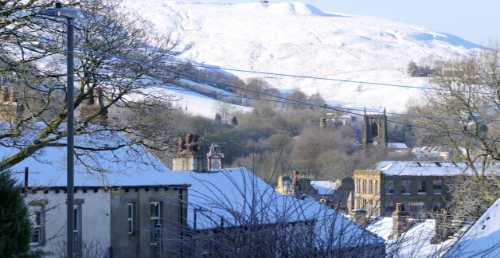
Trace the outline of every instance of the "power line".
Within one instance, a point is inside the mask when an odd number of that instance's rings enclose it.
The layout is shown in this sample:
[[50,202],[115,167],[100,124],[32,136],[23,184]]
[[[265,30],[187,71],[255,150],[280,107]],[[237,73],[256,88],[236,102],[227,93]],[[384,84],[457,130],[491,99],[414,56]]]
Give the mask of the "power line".
[[[168,64],[189,65],[206,69],[218,71],[224,70],[231,71],[244,72],[260,74],[307,79],[314,79],[332,81],[357,83],[364,84],[384,86],[397,87],[416,89],[422,89],[422,87],[405,85],[358,81],[347,80],[305,75],[297,75],[257,71],[252,71],[240,69],[228,68],[204,64],[200,64],[187,62],[183,62],[179,60],[167,60]],[[238,86],[225,83],[226,87],[239,89],[240,90],[252,92],[258,95],[266,95],[275,99],[269,99],[264,101],[270,101],[290,104],[291,101],[299,105],[303,105],[311,107],[315,107],[344,113],[352,114],[358,116],[362,116],[364,115],[356,112],[364,112],[364,109],[341,107],[337,107],[325,104],[323,105],[318,105],[313,103],[290,99],[282,96],[252,90]],[[144,65],[140,60],[135,59],[125,56],[119,56],[118,59]],[[90,51],[99,53],[106,55],[112,55],[109,53],[93,49],[78,47],[77,50],[82,51]],[[386,114],[390,114],[398,116],[408,116],[407,114],[403,114],[388,112],[378,112],[370,111],[370,113]],[[179,71],[173,71],[171,72],[186,76],[188,78],[194,76],[191,74],[182,73]],[[41,36],[39,37],[49,42],[61,43],[57,41],[46,37]],[[435,88],[423,88],[425,89],[431,89],[443,91],[449,91],[445,89]],[[240,96],[238,97],[250,99],[248,96]]]
[[[175,60],[168,60],[169,63],[173,64],[186,65],[188,64],[194,67],[203,68],[215,71],[226,71],[246,73],[270,76],[294,78],[299,79],[307,79],[348,83],[347,85],[358,84],[387,87],[394,87],[408,89],[440,91],[443,92],[450,92],[450,90],[436,87],[423,87],[419,86],[390,83],[376,82],[370,81],[352,80],[335,78],[312,75],[302,75],[264,71],[249,70],[238,68],[227,67],[210,64],[201,64],[193,60],[187,59],[187,61]],[[456,90],[453,92],[461,92],[469,94],[473,93],[475,94],[488,95],[495,94],[491,92],[476,91]],[[90,51],[109,55],[110,53],[82,47],[75,48],[81,51]],[[61,43],[49,38],[41,36],[36,36],[47,41]],[[126,61],[127,61],[127,58],[121,57],[117,57]],[[176,58],[176,55],[171,57]]]
[[[342,79],[310,75],[301,75],[282,73],[263,71],[248,70],[236,68],[222,67],[223,66],[200,64],[194,63],[190,63],[192,66],[214,70],[220,70],[238,72],[248,73],[255,74],[272,76],[287,77],[301,79],[308,79],[339,82],[345,83],[362,84],[368,85],[390,87],[394,87],[410,89],[426,90],[441,91],[447,92],[450,90],[440,88],[432,87],[422,87],[411,85],[396,84],[390,83],[375,82],[354,80]],[[485,92],[481,92],[457,91],[460,92],[472,93],[481,94],[485,94],[489,95],[493,93]]]

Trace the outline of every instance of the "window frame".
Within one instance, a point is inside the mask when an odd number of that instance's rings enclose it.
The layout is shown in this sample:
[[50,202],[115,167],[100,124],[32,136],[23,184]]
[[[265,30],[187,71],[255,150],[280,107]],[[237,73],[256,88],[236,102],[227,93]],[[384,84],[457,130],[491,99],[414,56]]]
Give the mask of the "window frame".
[[[403,179],[402,181],[401,179],[401,185],[400,189],[401,195],[411,195],[411,180],[407,179]],[[405,191],[402,190],[404,189]],[[407,182],[407,186],[406,184]]]
[[127,202],[127,233],[130,235],[134,235],[136,230],[135,221],[136,223],[136,202]]
[[[45,210],[43,205],[30,205],[30,224],[31,228],[30,241],[30,246],[43,246],[45,243]],[[34,242],[33,240],[34,234],[34,232],[38,232],[38,241]],[[35,223],[38,221],[40,223]],[[37,216],[36,214],[38,214],[38,218]]]
[[426,180],[420,180],[418,183],[417,194],[422,195],[426,195],[427,193],[427,184]]
[[[431,182],[433,182],[433,194],[437,195],[441,195],[443,192],[444,184],[442,179],[435,179]],[[439,185],[439,189],[436,188],[436,186],[437,186]],[[435,184],[437,183],[435,182],[439,182],[439,184]]]
[[[163,213],[162,208],[163,210],[163,205],[162,201],[150,201],[149,206],[149,218],[151,230],[150,239],[150,245],[153,258],[154,257],[160,257],[163,250],[163,226],[162,219]],[[156,204],[157,210],[153,217],[153,204]],[[157,231],[158,229],[158,235],[156,235]]]

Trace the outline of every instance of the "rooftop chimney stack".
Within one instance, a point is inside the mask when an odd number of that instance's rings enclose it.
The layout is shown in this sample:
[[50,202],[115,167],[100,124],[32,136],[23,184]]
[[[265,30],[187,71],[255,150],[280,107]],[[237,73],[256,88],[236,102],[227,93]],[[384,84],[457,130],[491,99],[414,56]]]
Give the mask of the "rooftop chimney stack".
[[198,135],[192,134],[187,134],[184,138],[180,138],[177,143],[177,152],[175,157],[173,160],[173,171],[185,171],[204,172],[204,161],[203,157],[199,152],[199,145],[198,141],[199,139]]
[[396,207],[392,215],[393,223],[393,227],[391,237],[392,239],[396,239],[400,237],[409,227],[410,226],[409,219],[409,213],[405,211],[404,210],[402,203],[396,203]]

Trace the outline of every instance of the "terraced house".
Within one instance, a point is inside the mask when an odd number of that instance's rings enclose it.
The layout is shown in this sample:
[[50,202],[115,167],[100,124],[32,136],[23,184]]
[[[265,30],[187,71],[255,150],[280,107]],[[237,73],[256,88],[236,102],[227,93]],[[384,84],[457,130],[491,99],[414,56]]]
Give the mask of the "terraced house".
[[[378,163],[374,169],[362,170],[358,170],[354,171],[354,179],[355,187],[354,192],[355,200],[354,209],[361,209],[366,210],[368,216],[390,216],[394,209],[396,203],[401,203],[403,210],[408,211],[412,217],[420,218],[428,216],[430,212],[439,210],[445,208],[450,196],[450,186],[458,176],[470,176],[473,172],[463,163],[419,161],[383,161]],[[500,168],[497,164],[486,171],[493,175],[499,175]]]

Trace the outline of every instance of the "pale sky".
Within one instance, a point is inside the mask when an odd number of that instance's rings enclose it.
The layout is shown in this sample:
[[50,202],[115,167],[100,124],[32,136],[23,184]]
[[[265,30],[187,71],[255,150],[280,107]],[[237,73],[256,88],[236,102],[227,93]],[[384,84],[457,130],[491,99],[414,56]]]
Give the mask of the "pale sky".
[[[500,41],[500,0],[301,0],[299,1],[311,4],[325,11],[329,11],[368,16],[375,16],[403,22],[428,28],[434,31],[449,33],[483,45],[487,45],[494,40]],[[193,0],[197,2],[254,2],[251,0]]]

